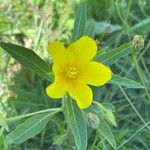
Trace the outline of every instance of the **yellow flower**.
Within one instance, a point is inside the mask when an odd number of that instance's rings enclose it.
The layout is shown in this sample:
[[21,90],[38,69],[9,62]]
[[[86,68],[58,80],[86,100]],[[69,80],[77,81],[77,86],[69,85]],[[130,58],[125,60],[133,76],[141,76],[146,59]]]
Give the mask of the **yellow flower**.
[[91,104],[93,99],[93,95],[92,91],[88,85],[101,86],[103,85],[111,79],[112,73],[110,69],[104,65],[100,63],[91,60],[95,55],[97,51],[97,46],[94,40],[86,36],[84,36],[80,38],[80,39],[73,43],[69,45],[67,49],[66,49],[62,43],[58,41],[54,41],[53,43],[49,44],[48,51],[52,58],[54,63],[53,67],[53,71],[55,76],[55,81],[45,89],[48,95],[52,98],[56,98],[56,99],[60,98],[64,96],[67,91],[71,97],[77,102],[78,106],[82,109],[89,107]]

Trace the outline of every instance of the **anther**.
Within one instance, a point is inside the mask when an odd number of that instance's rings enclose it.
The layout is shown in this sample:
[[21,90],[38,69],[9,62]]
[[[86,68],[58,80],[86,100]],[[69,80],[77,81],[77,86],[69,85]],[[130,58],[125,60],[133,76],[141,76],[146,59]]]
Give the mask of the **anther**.
[[76,76],[78,72],[76,68],[74,67],[70,67],[65,70],[66,74],[66,75],[69,79],[73,79],[77,77]]

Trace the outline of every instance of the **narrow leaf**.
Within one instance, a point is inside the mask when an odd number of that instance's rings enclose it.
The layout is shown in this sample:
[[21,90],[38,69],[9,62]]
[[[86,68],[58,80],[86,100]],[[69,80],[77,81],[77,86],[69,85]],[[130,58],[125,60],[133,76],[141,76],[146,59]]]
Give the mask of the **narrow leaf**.
[[8,134],[5,140],[7,144],[18,144],[22,143],[38,134],[45,128],[50,119],[50,117],[51,117],[57,112],[59,111],[55,111],[55,112],[39,114],[29,118],[29,119],[26,120],[15,129],[15,130]]
[[33,51],[24,47],[9,43],[0,42],[0,46],[10,55],[20,63],[25,66],[32,69],[34,71],[39,75],[44,78],[50,81],[54,80],[53,79],[52,75],[50,74],[51,70],[51,67],[48,65]]
[[78,150],[86,150],[87,144],[87,129],[86,122],[83,116],[82,112],[77,105],[74,100],[70,99],[72,98],[68,96],[65,100],[64,103],[67,117],[69,125],[73,134],[75,141],[76,147],[77,145]]
[[78,39],[79,38],[84,35],[85,27],[86,29],[87,14],[87,7],[85,2],[82,2],[79,7],[77,11],[77,13],[75,19],[74,27],[73,31],[73,35],[72,40],[74,41]]
[[85,32],[85,35],[90,36],[88,37],[94,38],[95,34],[95,21],[93,19],[89,20],[89,22],[87,24]]
[[95,101],[94,101],[92,106],[90,108],[91,112],[92,112],[96,113],[99,117],[104,119],[108,121],[110,122],[108,123],[110,123],[115,126],[116,126],[115,116],[114,116],[113,112],[106,107],[104,107],[106,106],[102,104]]
[[141,84],[132,80],[125,77],[122,77],[117,75],[113,75],[110,81],[109,82],[110,84],[124,86],[128,88],[144,88]]
[[117,126],[114,114],[109,110],[107,109],[105,109],[104,113],[105,111],[105,117],[106,121],[110,122],[112,125]]
[[99,105],[103,112],[105,119],[111,123],[112,125],[117,126],[116,123],[115,117],[113,113],[108,109],[101,104],[99,104]]
[[103,105],[107,110],[108,108],[111,112],[115,112],[115,106],[110,103],[101,103],[101,105]]
[[65,140],[67,136],[67,133],[63,134],[57,135],[53,138],[53,143],[56,145],[61,145]]
[[127,44],[122,45],[119,47],[114,49],[101,54],[99,53],[95,56],[94,60],[95,60],[102,63],[106,65],[112,65],[114,63],[119,59],[129,54],[130,52],[131,43],[127,43]]
[[138,23],[131,28],[131,30],[134,30],[132,31],[137,32],[142,33],[140,32],[144,33],[143,32],[147,33],[150,32],[150,17],[147,18],[143,20],[139,21],[139,23]]
[[[116,142],[113,134],[109,126],[105,120],[104,121],[104,117],[106,120],[106,115],[105,117],[106,112],[108,112],[112,114],[108,109],[104,108],[104,106],[103,106],[99,103],[95,102],[95,104],[94,102],[90,110],[94,113],[96,113],[99,117],[100,121],[98,130],[100,134],[101,135],[107,140],[114,149],[116,149]],[[115,121],[114,120],[114,125],[116,125]]]
[[114,149],[116,149],[116,142],[113,134],[109,126],[104,119],[100,118],[100,122],[99,129],[98,130],[101,135],[107,140]]

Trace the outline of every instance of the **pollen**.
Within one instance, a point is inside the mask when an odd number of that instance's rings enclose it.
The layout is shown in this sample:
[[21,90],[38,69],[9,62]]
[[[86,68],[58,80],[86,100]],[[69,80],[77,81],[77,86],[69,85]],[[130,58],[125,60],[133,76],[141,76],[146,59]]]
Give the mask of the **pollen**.
[[67,78],[71,79],[75,79],[77,75],[78,71],[75,67],[70,67],[65,70]]

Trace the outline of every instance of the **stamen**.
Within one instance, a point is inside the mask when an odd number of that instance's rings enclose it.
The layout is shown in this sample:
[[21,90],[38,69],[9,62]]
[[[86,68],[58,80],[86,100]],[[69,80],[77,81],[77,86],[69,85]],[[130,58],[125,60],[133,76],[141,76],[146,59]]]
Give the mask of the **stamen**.
[[66,76],[70,79],[75,79],[78,72],[76,68],[74,67],[70,67],[65,70],[66,74]]

